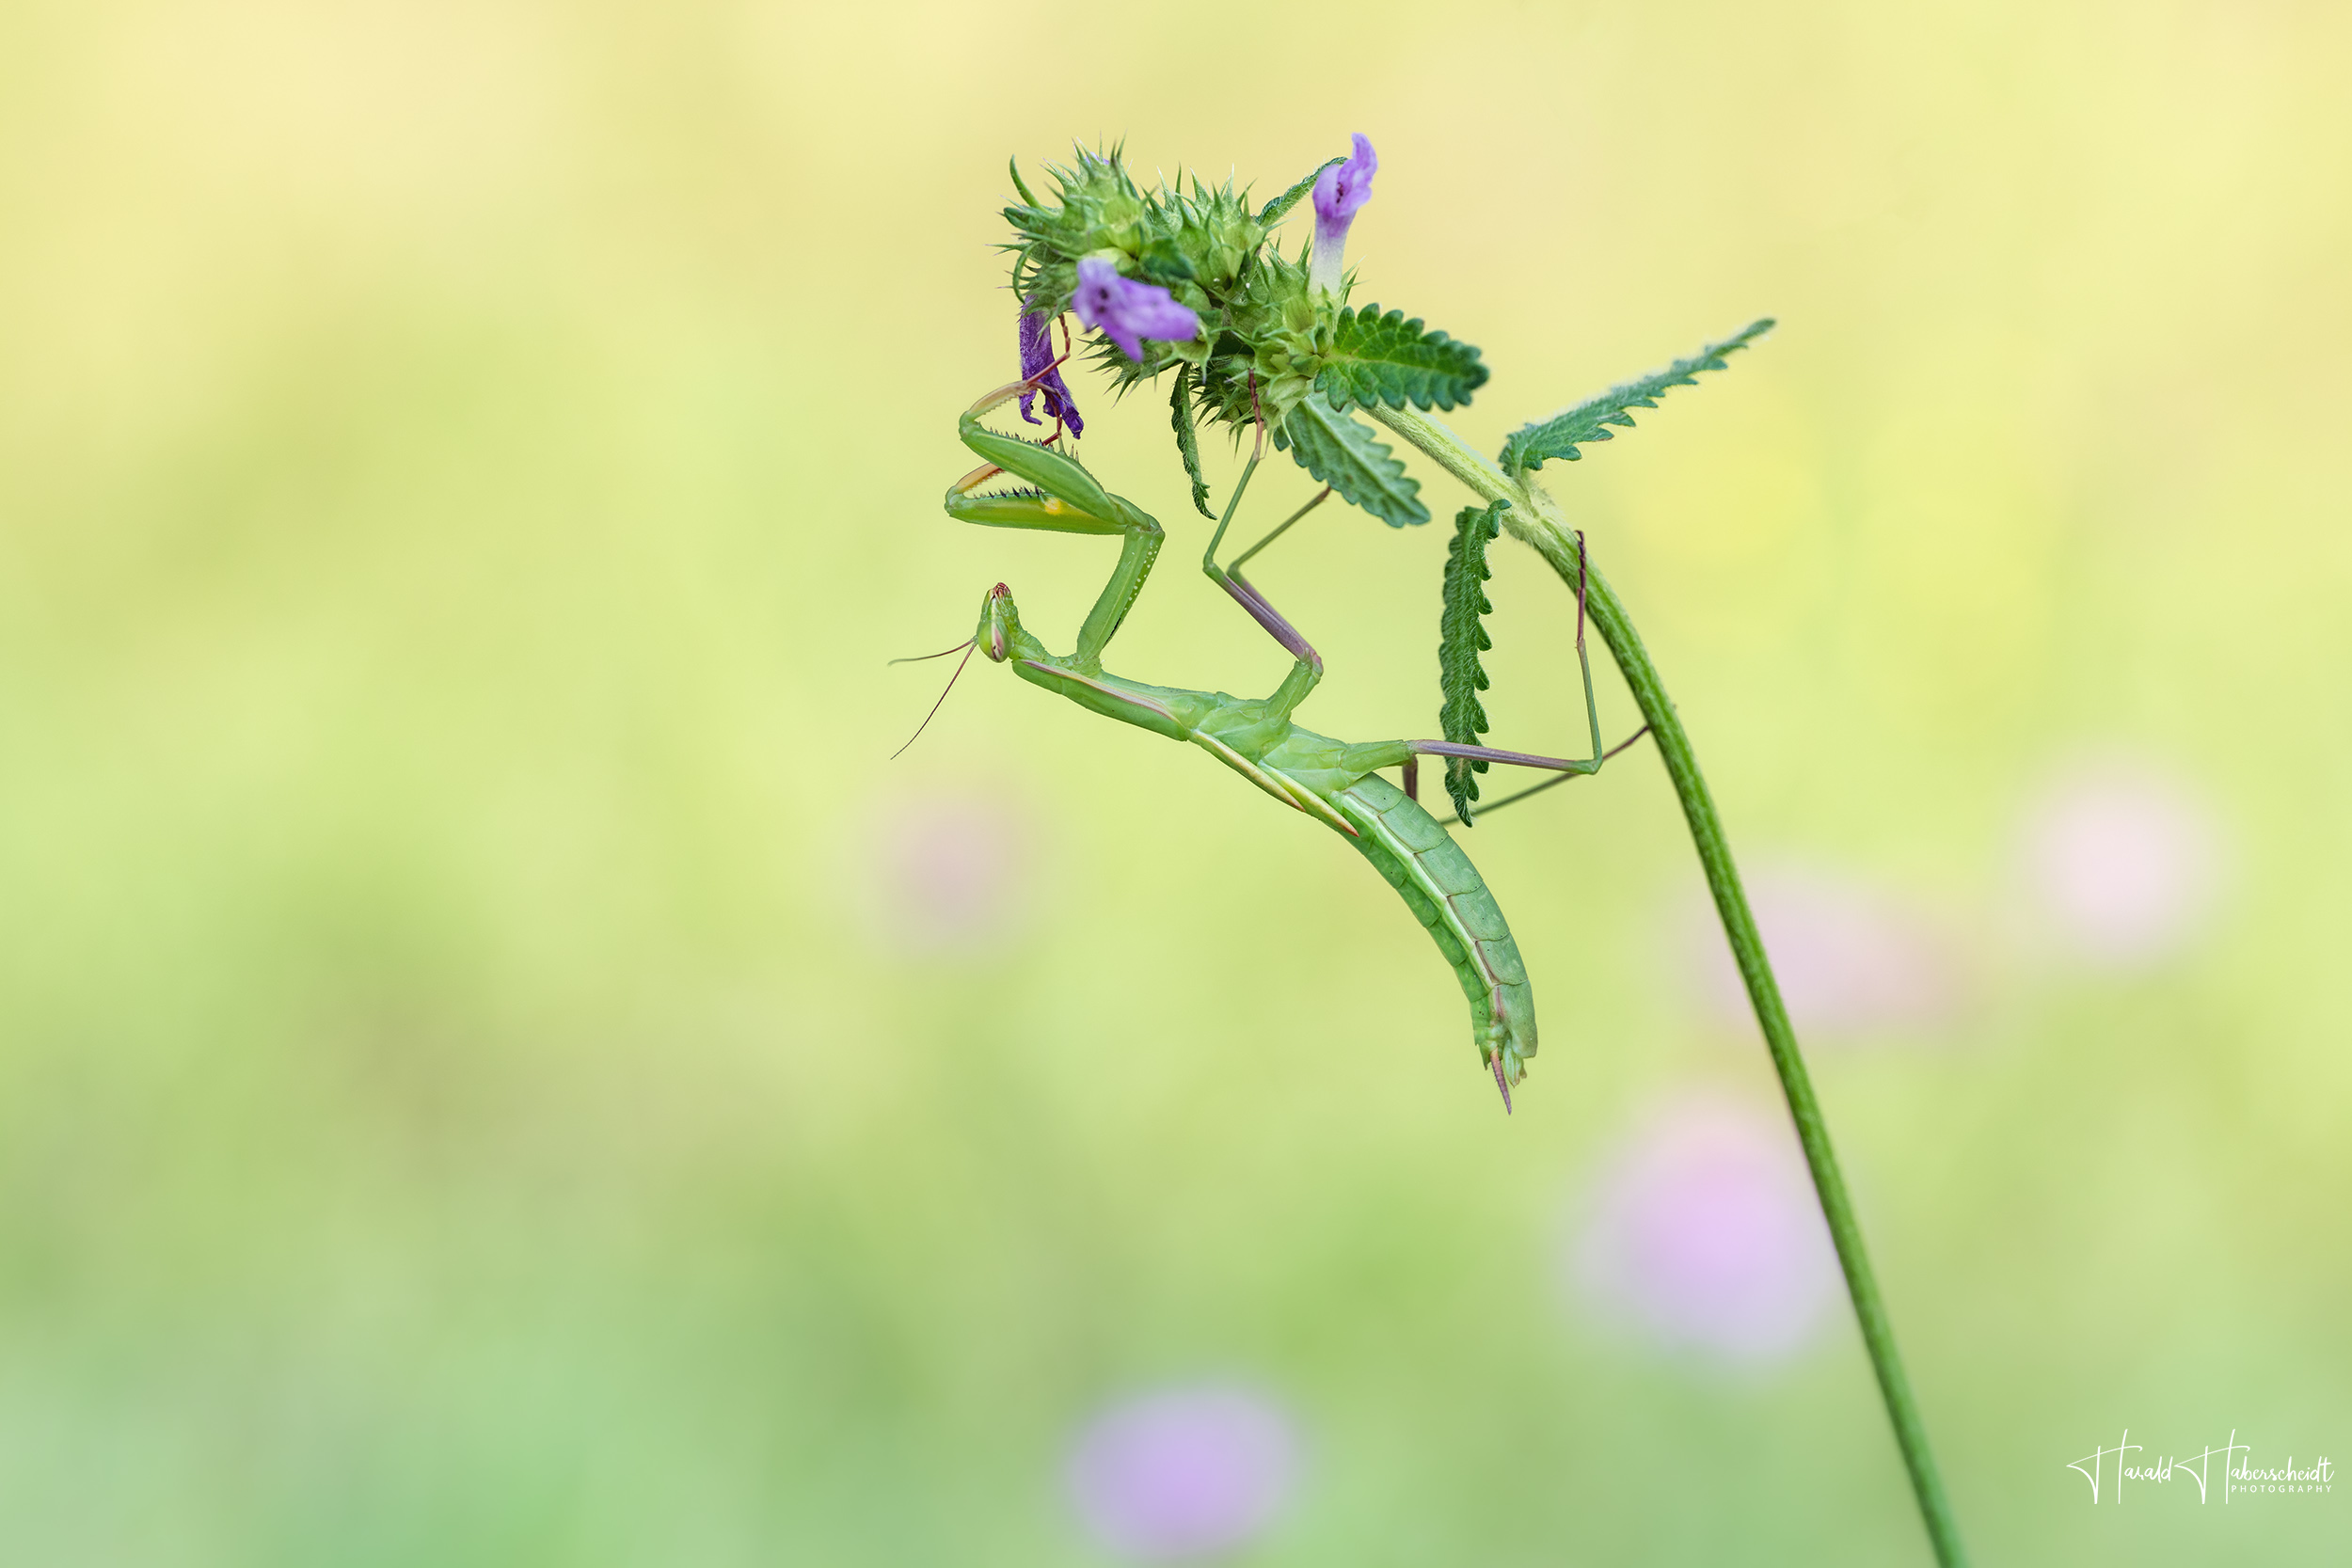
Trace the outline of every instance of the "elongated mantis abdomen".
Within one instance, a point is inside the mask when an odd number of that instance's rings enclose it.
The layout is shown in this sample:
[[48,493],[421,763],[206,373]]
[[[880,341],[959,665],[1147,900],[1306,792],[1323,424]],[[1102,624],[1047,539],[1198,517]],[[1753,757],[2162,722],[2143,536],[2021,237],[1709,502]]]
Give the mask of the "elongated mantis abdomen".
[[1406,901],[1453,967],[1470,1003],[1474,1040],[1483,1058],[1534,1055],[1537,1038],[1532,990],[1520,955],[1498,903],[1468,856],[1427,812],[1385,779],[1373,774],[1339,794],[1339,808],[1362,831],[1355,845]]

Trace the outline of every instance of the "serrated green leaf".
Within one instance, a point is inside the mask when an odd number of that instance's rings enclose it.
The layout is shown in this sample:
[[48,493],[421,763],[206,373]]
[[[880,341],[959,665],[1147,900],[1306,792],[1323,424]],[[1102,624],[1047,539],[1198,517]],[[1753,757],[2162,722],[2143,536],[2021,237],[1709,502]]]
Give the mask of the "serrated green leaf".
[[[1476,746],[1488,726],[1488,718],[1477,694],[1489,685],[1480,656],[1491,647],[1483,618],[1493,609],[1482,587],[1489,576],[1486,546],[1500,533],[1502,514],[1511,503],[1499,499],[1487,508],[1467,507],[1459,513],[1444,575],[1440,652],[1441,725],[1447,742]],[[1486,761],[1448,757],[1445,771],[1446,786],[1464,827],[1473,824],[1472,803],[1480,795],[1475,774],[1488,769]]]
[[1418,498],[1419,485],[1367,424],[1334,409],[1320,394],[1309,394],[1291,409],[1276,431],[1277,449],[1288,448],[1301,467],[1349,501],[1396,528],[1428,522],[1430,514]]
[[1263,227],[1270,227],[1284,216],[1295,204],[1309,194],[1324,170],[1346,161],[1344,155],[1327,160],[1272,200],[1260,212],[1257,221]]
[[1500,464],[1507,473],[1534,469],[1553,458],[1579,460],[1579,445],[1613,439],[1610,426],[1634,427],[1630,409],[1656,407],[1656,398],[1673,387],[1694,384],[1698,372],[1725,369],[1725,356],[1748,344],[1776,325],[1772,318],[1763,318],[1739,332],[1656,372],[1621,385],[1548,419],[1526,425],[1506,439]]
[[1445,409],[1467,404],[1490,374],[1475,346],[1453,340],[1444,331],[1423,332],[1421,319],[1407,319],[1400,309],[1382,313],[1376,305],[1341,310],[1333,324],[1331,343],[1314,385],[1343,412],[1353,404]]
[[1208,505],[1209,490],[1202,472],[1193,412],[1189,399],[1189,374],[1180,367],[1171,394],[1171,422],[1183,462],[1190,480],[1193,503],[1202,515],[1214,519],[1216,515]]

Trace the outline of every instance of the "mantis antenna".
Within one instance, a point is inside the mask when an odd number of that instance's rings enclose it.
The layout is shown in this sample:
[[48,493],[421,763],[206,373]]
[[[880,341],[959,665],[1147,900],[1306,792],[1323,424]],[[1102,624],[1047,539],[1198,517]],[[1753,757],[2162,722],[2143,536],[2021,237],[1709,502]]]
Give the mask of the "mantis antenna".
[[946,687],[910,739],[895,752],[888,760],[895,760],[917,739],[939,710],[961,675],[977,645],[977,637],[961,644],[930,656],[916,656],[912,658],[892,660],[888,663],[912,662],[943,657],[961,650],[964,657],[959,663]]
[[944,657],[957,653],[972,645],[974,640],[968,638],[965,641],[931,655],[920,656],[911,656],[885,661],[890,665],[908,662],[918,662]]

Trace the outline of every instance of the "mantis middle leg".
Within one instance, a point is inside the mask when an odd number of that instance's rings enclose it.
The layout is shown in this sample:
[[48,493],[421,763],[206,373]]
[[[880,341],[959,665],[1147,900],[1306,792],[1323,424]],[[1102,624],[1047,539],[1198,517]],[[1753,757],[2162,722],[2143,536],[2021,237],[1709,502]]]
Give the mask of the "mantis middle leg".
[[1241,564],[1290,528],[1331,493],[1328,486],[1256,545],[1237,557],[1231,567],[1219,567],[1215,557],[1250,481],[1263,458],[1264,426],[1260,420],[1253,453],[1235,486],[1202,558],[1202,572],[1225,591],[1295,658],[1294,670],[1268,700],[1269,708],[1285,719],[1318,684],[1325,670],[1318,652],[1239,570]]
[[[1591,755],[1584,759],[1563,759],[1436,740],[1397,741],[1363,750],[1379,752],[1383,760],[1372,766],[1400,766],[1406,796],[1417,799],[1418,756],[1432,755],[1542,768],[1560,775],[1495,803],[1498,807],[1598,770],[1607,760],[1646,733],[1646,726],[1614,748],[1604,748],[1598,725],[1597,702],[1585,637],[1586,606],[1583,575],[1580,569],[1575,642],[1588,722]],[[1243,563],[1275,541],[1333,493],[1328,485],[1225,568],[1216,562],[1216,553],[1263,453],[1263,430],[1260,444],[1236,485],[1202,560],[1203,572],[1221,586],[1299,661],[1293,677],[1299,689],[1289,705],[1294,707],[1320,679],[1324,667],[1317,652],[1238,570]],[[1585,544],[1581,531],[1577,536],[1581,566],[1584,559]],[[1405,749],[1395,756],[1387,754],[1397,747]]]

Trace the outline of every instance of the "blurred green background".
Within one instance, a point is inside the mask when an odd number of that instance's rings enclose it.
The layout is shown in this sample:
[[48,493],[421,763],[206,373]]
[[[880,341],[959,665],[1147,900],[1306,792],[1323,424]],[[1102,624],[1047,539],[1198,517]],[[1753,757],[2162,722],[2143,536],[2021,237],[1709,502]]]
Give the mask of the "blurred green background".
[[[1609,1319],[1563,1275],[1597,1173],[1656,1109],[1694,1092],[1777,1116],[1755,1032],[1716,1001],[1672,792],[1647,752],[1471,835],[1536,978],[1547,1046],[1507,1122],[1467,1047],[1461,997],[1423,934],[1355,855],[1192,754],[1087,716],[977,662],[918,745],[891,764],[946,671],[882,661],[946,645],[1001,577],[1049,643],[1064,645],[1110,560],[1097,543],[952,526],[955,413],[1013,371],[1003,173],[1121,137],[1137,166],[1281,186],[1365,131],[1384,164],[1349,248],[1370,298],[1484,346],[1495,378],[1454,423],[1491,450],[1512,426],[1770,312],[1779,332],[1551,479],[1646,632],[1747,861],[1900,908],[1942,988],[1820,1031],[1816,1069],[1964,1528],[1984,1563],[2341,1561],[2352,1496],[2197,1505],[2179,1483],[2093,1505],[2068,1464],[2127,1428],[2155,1454],[2250,1437],[2261,1463],[2352,1440],[2346,919],[2352,322],[2352,14],[2320,4],[984,8],[30,0],[0,15],[0,1560],[28,1564],[1077,1564],[1103,1561],[1061,1480],[1084,1423],[1135,1391],[1238,1382],[1288,1413],[1302,1458],[1288,1507],[1233,1560],[1271,1564],[1892,1562],[1926,1560],[1856,1337],[1836,1302],[1795,1354],[1739,1368]],[[1307,721],[1353,739],[1429,732],[1442,524],[1406,534],[1328,509],[1252,571],[1329,660]],[[2034,857],[2037,803],[2090,765],[2158,780],[2191,828],[2179,919],[2124,959],[2066,957]],[[1090,464],[1174,535],[1112,665],[1171,685],[1270,689],[1283,661],[1187,564],[1200,542],[1157,404],[1077,384]],[[1530,554],[1497,554],[1495,741],[1554,752],[1578,734],[1564,595]],[[1311,490],[1284,459],[1251,498],[1268,517]],[[1466,498],[1418,465],[1441,518]]]

